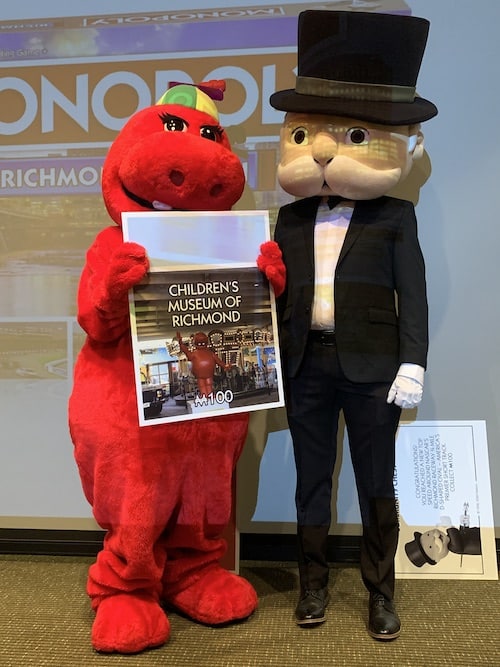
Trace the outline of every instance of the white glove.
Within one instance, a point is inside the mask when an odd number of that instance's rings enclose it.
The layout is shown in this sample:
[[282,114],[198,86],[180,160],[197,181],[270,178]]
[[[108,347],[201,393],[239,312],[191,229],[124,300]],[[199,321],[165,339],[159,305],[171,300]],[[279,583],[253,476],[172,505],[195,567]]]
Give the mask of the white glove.
[[389,391],[387,399],[387,403],[394,403],[402,408],[411,408],[416,406],[420,403],[423,394],[424,374],[424,368],[418,365],[409,363],[402,363],[399,369],[396,377]]

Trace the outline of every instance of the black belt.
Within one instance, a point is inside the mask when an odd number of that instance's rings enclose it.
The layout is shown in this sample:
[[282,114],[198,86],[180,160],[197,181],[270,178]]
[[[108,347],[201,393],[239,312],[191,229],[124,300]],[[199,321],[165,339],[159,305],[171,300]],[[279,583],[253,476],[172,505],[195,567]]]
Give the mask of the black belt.
[[319,330],[311,329],[309,332],[309,339],[322,345],[329,346],[334,346],[336,343],[335,332],[330,330]]

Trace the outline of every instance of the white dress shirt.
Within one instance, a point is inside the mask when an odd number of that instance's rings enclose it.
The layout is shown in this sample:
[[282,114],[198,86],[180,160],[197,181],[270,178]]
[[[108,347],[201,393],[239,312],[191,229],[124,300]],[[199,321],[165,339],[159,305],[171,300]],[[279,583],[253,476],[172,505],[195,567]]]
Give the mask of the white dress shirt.
[[342,201],[330,211],[326,198],[325,201],[320,203],[316,217],[314,235],[315,285],[312,318],[312,328],[333,331],[335,327],[334,308],[334,276],[337,263],[340,253],[354,209],[354,201]]

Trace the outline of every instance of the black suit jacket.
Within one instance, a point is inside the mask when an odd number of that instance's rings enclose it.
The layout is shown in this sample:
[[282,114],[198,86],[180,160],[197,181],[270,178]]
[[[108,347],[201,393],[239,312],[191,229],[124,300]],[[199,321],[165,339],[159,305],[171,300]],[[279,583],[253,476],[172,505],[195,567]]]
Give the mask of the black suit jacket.
[[[340,364],[347,378],[355,382],[392,382],[402,361],[426,367],[428,340],[428,316],[424,263],[417,235],[417,224],[412,203],[389,197],[382,197],[374,200],[356,202],[353,214],[338,261],[334,279],[335,319],[336,340]],[[314,224],[320,196],[297,201],[280,208],[275,231],[275,239],[282,251],[287,273],[285,292],[277,300],[282,357],[285,376],[294,377],[301,364],[311,323],[314,288]]]

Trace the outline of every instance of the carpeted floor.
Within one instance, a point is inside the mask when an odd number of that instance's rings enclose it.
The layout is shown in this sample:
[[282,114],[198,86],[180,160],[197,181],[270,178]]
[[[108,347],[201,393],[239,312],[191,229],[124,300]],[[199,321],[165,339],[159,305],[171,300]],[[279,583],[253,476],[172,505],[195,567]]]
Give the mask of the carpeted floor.
[[331,574],[331,599],[326,623],[315,628],[301,629],[293,623],[293,611],[297,596],[297,574],[293,564],[243,562],[240,573],[251,581],[260,596],[260,607],[251,618],[240,624],[215,629],[196,624],[176,614],[169,614],[173,634],[168,644],[158,649],[131,656],[97,654],[91,647],[89,637],[93,617],[85,591],[86,572],[92,558],[0,556],[0,667],[93,667],[137,666],[208,667],[470,667],[488,665],[500,667],[500,581],[462,581],[402,580],[397,582],[397,603],[403,626],[400,638],[392,642],[377,642],[366,634],[366,595],[356,567],[333,567]]

